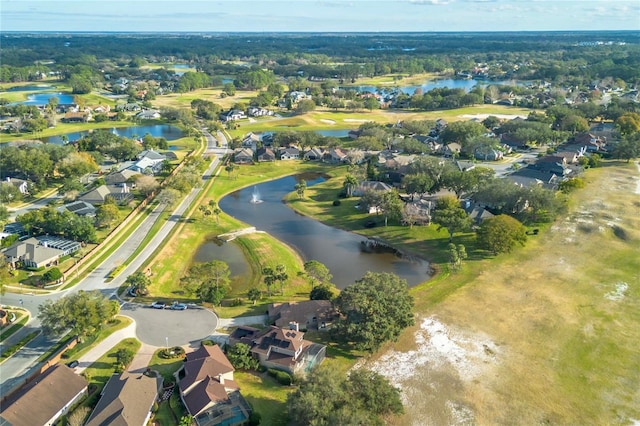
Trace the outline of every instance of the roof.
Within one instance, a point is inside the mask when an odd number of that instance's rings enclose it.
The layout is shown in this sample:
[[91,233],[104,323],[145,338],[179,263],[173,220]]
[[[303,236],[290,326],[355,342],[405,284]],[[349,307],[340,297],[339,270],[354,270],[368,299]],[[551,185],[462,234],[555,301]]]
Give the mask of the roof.
[[101,397],[85,426],[111,425],[115,426],[144,425],[148,415],[162,385],[162,377],[153,377],[138,373],[126,372],[120,375],[114,374],[106,384]]
[[111,194],[111,191],[107,185],[102,185],[84,194],[77,199],[83,201],[93,203],[103,203],[106,197]]
[[296,352],[302,347],[304,333],[299,331],[279,328],[279,327],[272,326],[261,336],[256,339],[256,346],[252,347],[252,352],[268,353],[271,347],[277,347],[281,349]]
[[91,204],[87,202],[83,201],[77,201],[61,206],[60,209],[62,211],[66,210],[79,215],[91,215],[95,214],[96,208]]
[[279,327],[288,327],[289,322],[296,322],[300,324],[305,324],[312,318],[318,319],[326,317],[332,309],[332,302],[325,300],[310,300],[306,301],[281,303],[270,304],[268,308],[268,312],[270,320],[275,322],[275,325]]
[[4,255],[11,258],[29,260],[37,264],[45,263],[51,259],[55,259],[65,254],[63,250],[62,250],[41,245],[39,241],[35,238],[30,238],[28,239],[17,243],[9,247],[3,251]]
[[211,348],[216,348],[220,353],[215,353],[215,349],[212,349],[216,355],[212,356],[207,356],[185,361],[184,367],[185,375],[179,383],[180,388],[184,391],[194,384],[208,377],[218,377],[219,375],[229,373],[235,370],[218,346],[211,346]]
[[87,388],[88,382],[82,377],[76,374],[67,366],[59,364],[47,370],[3,403],[0,418],[14,426],[29,426],[46,424],[51,419],[80,393]]
[[148,158],[152,160],[165,160],[166,156],[163,154],[153,150],[144,150],[139,153],[138,156],[139,159]]
[[391,186],[383,182],[377,181],[363,181],[358,185],[357,191],[363,193],[368,190],[379,191],[389,191],[393,189]]
[[140,174],[139,172],[129,169],[125,169],[120,171],[107,174],[104,178],[107,184],[121,184],[127,181],[132,177]]
[[212,403],[227,402],[229,399],[228,392],[240,389],[235,381],[231,380],[225,379],[222,385],[216,378],[210,377],[206,377],[185,395],[183,397],[186,406],[189,412],[192,416],[196,416],[209,407]]

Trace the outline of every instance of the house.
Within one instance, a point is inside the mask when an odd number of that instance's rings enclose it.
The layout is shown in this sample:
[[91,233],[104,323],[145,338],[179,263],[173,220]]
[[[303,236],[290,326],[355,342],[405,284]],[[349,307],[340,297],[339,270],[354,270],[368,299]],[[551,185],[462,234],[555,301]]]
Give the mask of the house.
[[308,93],[301,91],[293,91],[289,93],[289,97],[290,97],[293,103],[295,103],[303,99],[311,98],[312,97],[306,94]]
[[356,139],[360,136],[361,132],[360,130],[349,130],[347,136],[352,139]]
[[128,191],[128,187],[123,186],[121,188],[114,185],[102,185],[82,195],[77,199],[80,201],[84,201],[94,205],[98,205],[103,204],[108,197],[112,198],[117,204],[125,204],[133,199],[133,195]]
[[458,156],[460,153],[462,148],[460,144],[453,142],[455,143],[451,143],[442,146],[441,151],[446,157],[451,157]]
[[14,244],[5,249],[1,252],[4,256],[7,262],[13,268],[17,268],[20,263],[23,267],[34,268],[46,267],[52,265],[57,265],[59,259],[65,255],[64,250],[51,247],[47,244],[43,244],[37,239],[32,237]]
[[84,201],[74,201],[76,202],[69,203],[62,206],[57,209],[60,212],[69,211],[75,214],[80,216],[95,217],[96,213],[96,208],[91,204]]
[[573,171],[563,162],[565,161],[563,157],[556,156],[552,155],[548,155],[538,159],[535,163],[527,167],[558,175],[560,177],[570,174]]
[[229,344],[243,343],[248,344],[254,357],[259,360],[260,364],[265,367],[285,371],[291,374],[305,374],[323,361],[326,355],[326,346],[314,343],[304,339],[304,333],[299,330],[299,323],[291,322],[288,328],[283,328],[272,326],[262,330],[246,326],[238,327],[229,337]]
[[275,154],[272,149],[271,149],[267,147],[262,147],[264,148],[259,148],[257,151],[257,161],[262,162],[275,161],[276,157]]
[[489,218],[494,217],[494,214],[487,210],[484,206],[474,203],[469,200],[464,200],[462,206],[465,211],[470,217],[475,225],[479,225],[485,220]]
[[361,196],[368,191],[373,191],[384,192],[391,191],[393,188],[386,183],[378,181],[362,181],[358,185],[353,192],[353,196]]
[[246,116],[244,112],[239,110],[232,109],[232,110],[227,111],[219,115],[221,121],[226,122],[239,120],[245,118],[246,118]]
[[525,142],[518,139],[508,134],[501,134],[500,137],[500,143],[509,147],[514,150],[523,150],[528,148],[528,147]]
[[300,153],[299,149],[292,147],[289,147],[285,148],[281,148],[279,152],[280,158],[282,160],[298,160],[300,157]]
[[175,375],[177,379],[181,399],[198,426],[227,425],[231,426],[245,424],[251,413],[251,409],[242,396],[238,385],[233,379],[234,368],[217,345],[203,345],[197,350],[188,354],[182,367]]
[[303,159],[309,161],[320,161],[322,158],[324,154],[324,150],[320,148],[312,148],[304,154]]
[[111,107],[108,105],[99,105],[92,108],[92,111],[96,113],[105,113],[105,114],[111,111]]
[[83,123],[87,122],[92,119],[92,114],[89,112],[80,111],[82,112],[67,112],[61,121],[67,123]]
[[125,183],[130,181],[136,176],[141,175],[138,172],[130,169],[126,169],[119,171],[110,173],[104,176],[105,183],[108,185],[121,186]]
[[250,107],[247,111],[248,116],[253,117],[266,116],[270,116],[274,115],[274,112],[270,110],[264,108],[254,107]]
[[125,372],[121,374],[113,374],[103,389],[98,403],[84,426],[120,425],[125,426],[146,426],[152,414],[153,405],[157,398],[163,382],[162,376],[149,375],[141,373]]
[[557,153],[553,155],[562,159],[562,163],[566,165],[573,164],[577,163],[580,156],[578,152],[565,151],[557,152]]
[[137,119],[146,120],[159,119],[161,116],[160,112],[156,110],[145,110],[136,114]]
[[605,137],[600,136],[596,136],[595,134],[587,132],[583,132],[577,134],[573,136],[573,142],[581,146],[586,146],[587,151],[591,152],[602,151],[606,151],[606,147],[607,141]]
[[474,157],[476,160],[487,161],[497,161],[502,159],[504,155],[502,151],[489,147],[479,147],[474,150]]
[[279,303],[269,304],[268,309],[269,322],[280,328],[287,328],[290,323],[298,323],[302,329],[311,330],[326,330],[330,324],[334,316],[334,311],[331,302],[326,300],[310,300],[306,301]]
[[116,105],[116,110],[119,111],[123,111],[132,112],[139,111],[141,110],[141,106],[137,103],[133,102],[134,103],[128,103],[120,104]]
[[28,182],[25,180],[16,178],[8,177],[7,176],[6,181],[7,182],[13,185],[18,189],[21,194],[26,195],[29,193]]
[[50,368],[12,395],[3,401],[0,413],[0,424],[5,424],[15,426],[53,425],[63,416],[68,413],[71,408],[88,395],[88,382],[81,376],[77,375],[65,365],[58,364]]
[[561,179],[559,175],[531,167],[532,166],[528,166],[519,170],[506,176],[506,178],[511,180],[516,184],[522,187],[528,187],[534,185],[540,185],[552,189],[556,188]]
[[260,136],[252,132],[251,132],[244,136],[244,137],[242,141],[242,146],[244,147],[248,147],[254,149],[256,149],[257,145],[261,142],[261,140]]
[[158,152],[151,150],[146,150],[138,154],[138,160],[128,168],[135,173],[156,174],[162,170],[163,162],[167,159],[166,156]]
[[476,164],[470,161],[456,160],[454,162],[459,171],[465,172],[463,171],[468,171],[474,169],[476,166]]
[[237,164],[253,164],[253,156],[254,154],[252,148],[239,148],[234,151],[234,162]]
[[329,150],[325,151],[322,157],[323,161],[334,163],[342,163],[348,161],[347,152],[340,148],[330,148]]

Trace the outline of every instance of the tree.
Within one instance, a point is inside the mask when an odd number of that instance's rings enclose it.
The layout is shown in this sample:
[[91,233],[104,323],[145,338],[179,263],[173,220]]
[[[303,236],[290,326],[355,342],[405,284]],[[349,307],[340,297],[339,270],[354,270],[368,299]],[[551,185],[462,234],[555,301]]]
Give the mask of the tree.
[[229,347],[226,354],[227,357],[235,369],[240,370],[256,370],[259,365],[259,361],[255,359],[252,355],[250,346],[246,344],[242,343],[238,343]]
[[43,279],[45,283],[53,282],[63,278],[63,274],[62,273],[58,268],[55,267],[50,269],[43,274]]
[[343,183],[343,187],[345,191],[345,193],[347,197],[351,197],[353,195],[353,191],[354,191],[358,184],[358,180],[352,174],[348,173],[345,177],[345,179]]
[[230,163],[225,166],[225,170],[228,174],[229,179],[230,178],[230,174],[234,171],[235,167],[233,164]]
[[311,99],[304,99],[300,101],[299,101],[294,111],[298,114],[303,114],[315,110],[316,106],[315,102]]
[[181,278],[181,282],[187,293],[196,295],[203,301],[218,305],[226,295],[230,287],[230,272],[228,264],[219,260],[202,263],[196,263],[189,268],[186,275]]
[[275,283],[276,279],[276,274],[273,268],[269,267],[264,267],[262,271],[263,277],[264,282],[267,288],[267,293],[269,298],[271,295],[271,286]]
[[462,261],[466,259],[467,255],[465,246],[461,244],[457,246],[451,243],[448,245],[449,257],[449,265],[451,271],[456,271],[460,269],[462,265]]
[[516,244],[524,245],[526,241],[526,228],[516,219],[507,215],[498,215],[483,221],[477,232],[477,237],[479,245],[484,249],[490,251],[495,255],[502,253],[509,253]]
[[494,170],[487,167],[474,167],[473,169],[461,171],[453,167],[444,171],[442,178],[442,185],[455,193],[457,198],[460,199],[463,194],[470,195],[476,191],[480,187],[484,185],[493,178],[495,174]]
[[306,181],[304,180],[300,180],[295,186],[294,188],[297,194],[300,199],[304,198],[304,194],[307,188]]
[[135,354],[131,349],[127,348],[120,348],[116,353],[116,357],[118,364],[122,370],[126,369],[133,359]]
[[181,198],[181,194],[178,190],[171,188],[164,188],[158,195],[156,199],[159,203],[164,204],[169,207],[173,206]]
[[403,204],[396,190],[390,190],[382,193],[380,197],[380,203],[379,205],[382,210],[383,215],[385,220],[385,228],[388,224],[388,219],[399,220],[402,216]]
[[58,336],[69,330],[74,334],[81,337],[90,336],[98,332],[106,322],[112,319],[119,312],[119,305],[117,301],[110,301],[98,291],[87,292],[81,291],[54,301],[49,300],[39,306],[39,313],[43,330],[47,334]]
[[640,156],[640,133],[636,133],[634,134],[630,134],[626,136],[614,146],[612,156],[618,159],[626,159],[628,163],[632,159],[636,158]]
[[66,157],[57,163],[57,172],[68,178],[79,178],[89,173],[97,171],[99,167],[94,158],[89,153],[83,152],[78,152],[76,153],[71,153]]
[[256,301],[260,299],[262,294],[261,292],[258,288],[252,287],[254,288],[249,289],[247,295],[248,299],[252,301],[254,306],[256,303]]
[[320,262],[316,260],[312,260],[305,262],[303,266],[306,274],[312,284],[312,288],[314,288],[318,285],[330,282],[333,277],[329,270],[325,265]]
[[155,177],[147,175],[139,175],[135,177],[136,188],[146,197],[150,195],[156,191],[160,186],[158,182]]
[[114,223],[119,221],[120,217],[120,212],[117,206],[113,203],[104,203],[96,209],[95,225],[100,228],[108,227]]
[[276,280],[280,283],[281,294],[284,295],[284,283],[289,279],[288,275],[286,271],[286,266],[282,264],[277,264],[275,270],[275,276]]
[[288,411],[293,424],[302,425],[330,426],[335,425],[383,425],[382,416],[402,413],[403,409],[399,390],[394,387],[380,374],[362,369],[354,370],[347,376],[334,369],[322,366],[309,373],[295,392],[291,393],[288,397],[287,402]]
[[448,124],[444,131],[442,132],[441,137],[442,141],[447,144],[453,142],[457,142],[464,146],[471,138],[480,136],[488,131],[481,123],[470,121],[460,121]]
[[464,231],[471,227],[472,221],[465,211],[461,207],[457,198],[450,196],[445,196],[437,200],[434,213],[432,218],[433,222],[439,225],[438,230],[445,229],[449,232],[449,242],[453,241],[453,236],[456,231]]
[[623,136],[629,135],[635,133],[640,132],[640,114],[636,112],[630,112],[622,115],[614,122],[617,128]]
[[179,426],[192,426],[194,422],[194,420],[192,416],[190,415],[185,415],[180,418]]
[[332,330],[336,337],[343,341],[353,344],[357,349],[372,352],[379,348],[383,343],[389,340],[395,340],[403,329],[414,324],[413,310],[413,297],[409,294],[406,281],[393,274],[367,272],[362,278],[342,291],[334,301],[334,305],[340,316]]
[[330,283],[323,283],[317,286],[316,286],[311,290],[310,295],[310,300],[333,300],[335,286]]
[[134,291],[136,295],[144,296],[148,294],[148,288],[151,284],[151,279],[144,273],[139,271],[130,275],[126,278],[125,283]]

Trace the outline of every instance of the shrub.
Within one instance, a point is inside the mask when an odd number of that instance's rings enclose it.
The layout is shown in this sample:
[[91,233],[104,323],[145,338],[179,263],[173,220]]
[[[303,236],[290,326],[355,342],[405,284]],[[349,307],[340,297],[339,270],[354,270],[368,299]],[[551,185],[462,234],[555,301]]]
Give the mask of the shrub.
[[217,345],[216,344],[213,340],[207,339],[203,340],[201,342],[202,345],[211,346]]
[[283,371],[272,369],[268,369],[268,374],[276,379],[277,382],[281,384],[287,386],[291,385],[293,381],[292,376],[288,373]]
[[252,426],[256,426],[260,425],[261,421],[261,414],[252,409],[252,411],[249,418],[249,425]]
[[243,302],[241,298],[236,298],[232,300],[231,305],[232,307],[241,306],[243,305]]
[[339,200],[334,200],[333,202],[333,206],[339,206],[341,205],[341,201]]
[[176,346],[171,348],[160,351],[159,355],[161,358],[168,359],[180,358],[185,355],[185,351],[182,347],[178,346]]

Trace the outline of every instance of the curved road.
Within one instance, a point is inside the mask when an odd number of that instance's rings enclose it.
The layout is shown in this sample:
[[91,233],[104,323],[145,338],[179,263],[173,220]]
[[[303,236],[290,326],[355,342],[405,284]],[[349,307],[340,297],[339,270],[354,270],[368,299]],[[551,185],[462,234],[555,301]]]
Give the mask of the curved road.
[[[31,312],[32,320],[17,333],[0,346],[0,351],[9,346],[32,331],[40,329],[40,322],[37,317],[38,306],[48,300],[57,300],[66,295],[82,290],[99,290],[108,297],[115,296],[116,289],[123,283],[127,276],[135,272],[162,242],[173,228],[177,224],[188,207],[195,199],[202,188],[194,188],[184,199],[154,237],[131,263],[111,282],[105,281],[110,271],[131,257],[143,240],[164,209],[165,205],[159,205],[128,237],[124,243],[113,252],[109,257],[78,284],[71,289],[46,295],[25,295],[7,293],[0,298],[2,305],[22,306]],[[174,342],[170,345],[181,345],[198,338],[206,337],[214,331],[218,320],[212,320],[213,313],[205,310],[171,312],[157,312],[163,314],[184,314],[193,321],[183,328],[183,322],[158,322],[158,318],[148,315],[132,316],[137,322],[138,334],[146,344],[156,342],[155,334],[146,330],[160,330],[164,337],[178,329]],[[23,383],[36,367],[36,360],[58,341],[41,334],[3,363],[0,372],[0,395],[4,395]],[[205,180],[210,179],[219,163],[219,157],[216,156],[203,176]],[[203,329],[191,326],[201,321],[204,328],[211,327],[208,332],[197,336],[189,331],[200,333]],[[146,338],[153,340],[147,343]],[[157,346],[164,346],[164,342]],[[122,310],[127,310],[126,305]]]

